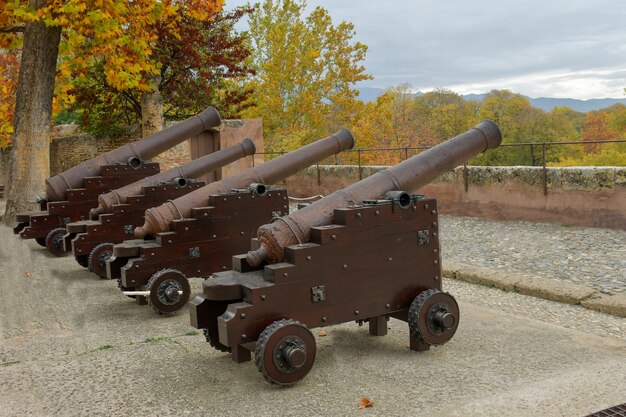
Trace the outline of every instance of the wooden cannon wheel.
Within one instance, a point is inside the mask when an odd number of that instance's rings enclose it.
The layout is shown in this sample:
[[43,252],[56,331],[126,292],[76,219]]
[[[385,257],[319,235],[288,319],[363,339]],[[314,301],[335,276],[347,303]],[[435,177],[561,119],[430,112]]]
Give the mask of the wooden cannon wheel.
[[257,340],[255,351],[255,360],[257,367],[267,381],[274,384],[285,385],[292,385],[305,377],[312,367],[315,359],[316,351],[316,345],[315,338],[309,329],[301,323],[294,320],[279,320],[266,327]]
[[159,314],[173,313],[181,309],[189,300],[191,291],[189,283],[185,275],[180,271],[173,269],[163,269],[152,276],[146,285],[145,289],[151,292],[148,298],[148,302],[155,311]]
[[106,261],[112,256],[113,250],[113,244],[108,242],[103,242],[94,247],[90,253],[87,262],[89,270],[104,279],[108,278],[107,277],[106,266]]
[[81,266],[85,268],[88,268],[88,255],[79,255],[74,257],[77,263]]
[[208,327],[202,329],[206,340],[212,347],[221,352],[231,352],[231,347],[222,344],[219,340],[219,334],[217,320],[225,312],[230,304],[241,302],[241,299],[234,299],[232,300],[226,300],[214,301],[212,302],[210,311],[205,311]]
[[45,239],[46,246],[49,252],[54,255],[60,257],[65,256],[66,252],[64,248],[63,241],[63,236],[67,233],[65,228],[55,228],[50,231],[47,235]]
[[421,293],[415,298],[410,307],[408,317],[408,323],[411,333],[429,346],[434,346],[441,345],[450,340],[456,331],[459,323],[459,308],[457,302],[450,294],[434,289],[429,289]]

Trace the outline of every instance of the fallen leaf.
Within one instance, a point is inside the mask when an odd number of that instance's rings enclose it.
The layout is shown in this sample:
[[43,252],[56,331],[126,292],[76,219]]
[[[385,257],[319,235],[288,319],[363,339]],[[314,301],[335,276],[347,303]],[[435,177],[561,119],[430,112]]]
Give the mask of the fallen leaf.
[[362,409],[373,406],[374,402],[365,397],[361,397],[359,401],[359,409]]
[[24,272],[24,278],[29,278],[31,274],[28,272]]
[[327,335],[328,334],[324,331],[320,331],[318,335],[321,337],[323,337]]

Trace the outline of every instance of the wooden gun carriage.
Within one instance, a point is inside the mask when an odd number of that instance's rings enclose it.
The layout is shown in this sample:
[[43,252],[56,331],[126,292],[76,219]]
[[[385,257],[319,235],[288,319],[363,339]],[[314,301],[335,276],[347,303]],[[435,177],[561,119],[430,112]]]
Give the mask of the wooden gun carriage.
[[110,192],[102,194],[98,197],[98,207],[90,211],[91,220],[87,220],[70,223],[66,226],[67,232],[64,238],[65,251],[72,250],[78,263],[103,278],[107,278],[105,261],[112,253],[113,244],[132,238],[134,229],[143,223],[145,210],[181,196],[204,186],[204,182],[194,180],[205,174],[246,156],[255,154],[256,149],[254,144],[250,139],[246,139],[239,144],[220,150],[164,172],[141,180]]
[[203,293],[190,303],[191,325],[204,331],[208,342],[218,350],[230,352],[232,359],[238,362],[250,360],[253,351],[257,367],[267,381],[288,386],[302,379],[313,366],[316,353],[315,337],[309,329],[353,321],[369,323],[369,332],[374,335],[386,335],[388,319],[395,318],[408,323],[410,350],[422,351],[446,343],[454,334],[459,324],[460,314],[458,304],[450,294],[442,291],[441,261],[436,200],[406,193],[421,187],[436,177],[481,152],[499,146],[501,135],[496,123],[484,120],[475,128],[392,167],[321,199],[291,214],[259,228],[250,253],[232,257],[233,270],[217,273],[203,283]]
[[[354,141],[350,132],[343,129],[333,135],[222,180],[207,185],[184,196],[154,208],[146,210],[146,224],[135,229],[135,236],[142,239],[126,241],[113,246],[113,255],[106,261],[107,277],[118,279],[121,290],[141,303],[147,301],[157,313],[174,313],[185,305],[190,295],[190,287],[187,279],[194,277],[209,277],[212,273],[230,268],[231,256],[247,249],[259,226],[289,212],[287,190],[277,188],[269,188],[263,184],[273,184],[323,159],[353,146]],[[156,239],[143,240],[146,235]]]

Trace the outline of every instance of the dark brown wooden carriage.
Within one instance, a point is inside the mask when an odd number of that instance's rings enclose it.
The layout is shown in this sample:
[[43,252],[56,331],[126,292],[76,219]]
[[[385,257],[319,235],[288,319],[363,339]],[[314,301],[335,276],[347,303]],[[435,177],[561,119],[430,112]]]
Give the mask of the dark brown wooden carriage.
[[315,356],[315,338],[309,329],[353,321],[369,323],[369,333],[379,336],[387,334],[387,322],[391,317],[407,322],[410,349],[421,351],[446,342],[453,336],[459,323],[459,308],[453,296],[441,291],[441,264],[436,203],[434,199],[412,196],[409,203],[386,200],[366,202],[362,205],[334,210],[333,224],[311,228],[311,241],[286,247],[284,262],[266,265],[260,269],[249,267],[244,255],[233,256],[233,270],[214,274],[212,279],[203,282],[203,295],[195,297],[190,306],[192,326],[204,331],[208,341],[217,349],[230,352],[236,362],[250,361],[251,351],[255,353],[256,364],[267,381],[287,386],[303,378],[312,367]]
[[157,313],[173,313],[182,308],[190,298],[190,289],[187,279],[194,277],[209,277],[212,273],[230,268],[232,255],[247,250],[251,239],[260,225],[269,222],[274,218],[288,213],[288,200],[287,189],[271,188],[257,184],[250,188],[237,190],[227,193],[211,195],[208,201],[210,206],[193,208],[191,212],[191,217],[173,221],[171,231],[158,233],[155,240],[129,240],[113,246],[113,256],[106,261],[107,276],[112,279],[118,279],[120,288],[125,292],[136,291],[132,296],[140,303],[148,302]]
[[19,213],[16,217],[18,224],[14,229],[14,233],[25,239],[34,239],[42,246],[46,247],[53,255],[62,256],[66,254],[63,239],[66,232],[65,226],[69,223],[89,219],[89,211],[98,205],[98,195],[159,173],[159,163],[144,163],[137,167],[129,164],[122,164],[106,165],[100,168],[101,176],[87,177],[83,180],[84,187],[69,189],[65,192],[67,200],[50,202],[43,201],[40,205],[41,211]]
[[99,215],[98,220],[84,220],[67,224],[67,232],[64,238],[65,251],[71,250],[77,262],[102,278],[107,278],[106,269],[106,260],[112,255],[113,245],[134,238],[133,233],[134,228],[143,224],[145,209],[162,204],[165,201],[173,199],[206,185],[201,181],[187,180],[183,185],[174,182],[156,186],[142,187],[140,195],[126,197],[126,203],[113,205],[113,212]]

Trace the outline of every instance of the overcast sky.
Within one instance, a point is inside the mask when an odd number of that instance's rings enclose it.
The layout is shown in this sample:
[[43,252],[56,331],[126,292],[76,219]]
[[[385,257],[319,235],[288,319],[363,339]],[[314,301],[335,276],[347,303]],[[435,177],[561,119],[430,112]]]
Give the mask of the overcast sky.
[[[408,82],[414,90],[428,91],[438,87],[451,89],[462,94],[487,92],[492,89],[508,89],[533,97],[566,97],[582,99],[599,98],[623,98],[626,85],[626,0],[334,0],[328,1],[308,0],[308,7],[322,6],[328,10],[335,24],[344,19],[355,24],[355,39],[369,46],[365,66],[374,79],[360,85],[385,88]],[[241,0],[226,0],[226,9],[248,3]]]

